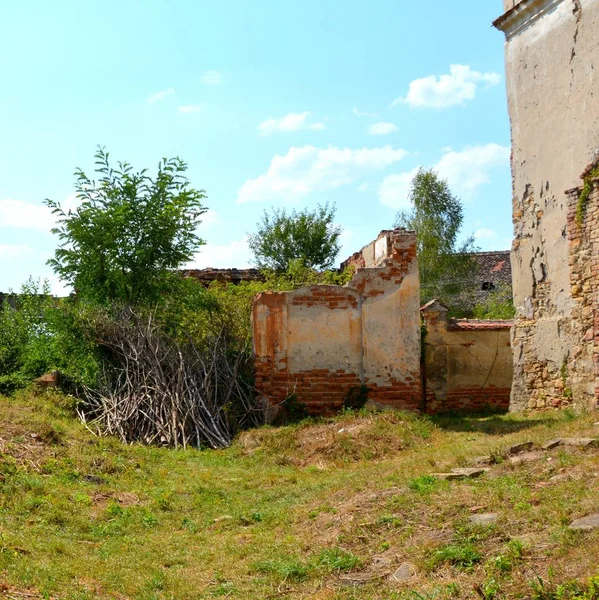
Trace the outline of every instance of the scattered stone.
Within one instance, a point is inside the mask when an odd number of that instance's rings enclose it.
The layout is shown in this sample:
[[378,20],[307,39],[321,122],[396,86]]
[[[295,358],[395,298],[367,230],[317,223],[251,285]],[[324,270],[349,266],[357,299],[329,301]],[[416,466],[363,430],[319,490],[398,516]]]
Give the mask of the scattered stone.
[[497,521],[498,515],[495,513],[482,513],[480,514],[474,514],[469,517],[470,523],[477,525],[482,525],[487,526],[495,524]]
[[433,474],[433,476],[443,480],[458,480],[471,479],[479,477],[484,474],[487,470],[483,468],[457,468],[448,473],[437,473]]
[[375,576],[375,574],[368,572],[363,572],[359,573],[354,573],[346,574],[340,577],[340,582],[345,585],[356,586],[364,585],[372,580]]
[[400,583],[404,582],[410,579],[416,575],[416,567],[411,563],[405,561],[389,578],[391,582]]
[[593,514],[588,516],[574,520],[570,525],[570,529],[577,530],[591,530],[599,527],[599,514]]
[[584,447],[595,447],[599,446],[599,439],[595,438],[565,438],[561,440],[562,444],[569,446]]
[[509,458],[509,462],[513,465],[519,465],[534,462],[543,458],[544,454],[539,451],[534,451],[532,452],[528,452],[514,456]]
[[492,465],[493,461],[492,457],[487,455],[488,456],[481,456],[475,457],[472,459],[472,463],[477,466],[487,466]]
[[562,444],[562,439],[558,438],[559,439],[554,439],[547,442],[542,446],[542,450],[550,450],[555,448]]
[[519,454],[531,449],[533,446],[533,441],[527,441],[522,443],[514,444],[508,448],[508,454],[513,455]]

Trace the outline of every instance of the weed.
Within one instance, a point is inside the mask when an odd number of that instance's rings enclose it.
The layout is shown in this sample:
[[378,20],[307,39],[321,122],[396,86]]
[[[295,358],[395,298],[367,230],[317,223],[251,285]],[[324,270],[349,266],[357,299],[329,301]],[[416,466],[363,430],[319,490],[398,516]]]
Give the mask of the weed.
[[482,554],[475,548],[473,544],[467,542],[463,542],[446,546],[436,551],[433,556],[430,562],[432,569],[443,563],[452,565],[462,569],[467,569],[471,568],[482,560]]
[[323,550],[316,558],[316,564],[321,567],[330,572],[337,571],[349,571],[361,565],[361,561],[357,556],[350,552],[341,548],[335,547],[335,548]]
[[254,564],[254,570],[260,573],[274,575],[278,578],[285,581],[299,582],[305,580],[310,573],[311,569],[309,565],[299,559],[290,557],[281,559],[260,561]]
[[438,478],[430,475],[422,475],[422,476],[408,480],[408,486],[411,490],[424,495],[430,494],[436,490],[441,482]]

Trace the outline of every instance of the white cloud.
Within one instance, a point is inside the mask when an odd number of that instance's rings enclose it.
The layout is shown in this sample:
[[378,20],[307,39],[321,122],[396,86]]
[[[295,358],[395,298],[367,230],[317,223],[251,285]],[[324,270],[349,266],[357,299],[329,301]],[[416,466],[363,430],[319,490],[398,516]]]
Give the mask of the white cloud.
[[19,200],[8,199],[0,200],[0,227],[8,227],[22,229],[31,229],[39,231],[49,231],[54,225],[54,218],[49,208],[41,204],[34,204]]
[[248,241],[247,236],[239,240],[235,240],[223,245],[213,244],[209,243],[201,247],[200,251],[191,262],[186,265],[185,268],[192,269],[201,269],[210,267],[215,268],[249,268],[252,253],[248,245]]
[[210,226],[221,222],[222,220],[218,214],[215,210],[209,209],[201,217],[201,222],[202,220],[201,226]]
[[[480,186],[489,183],[492,172],[504,168],[509,168],[510,148],[492,143],[491,144],[468,147],[461,151],[456,151],[450,148],[445,148],[442,158],[432,167],[442,178],[447,179],[449,186],[453,193],[467,200],[471,199]],[[410,171],[391,175],[384,178],[379,188],[379,198],[382,204],[394,208],[409,208],[408,195],[410,184],[418,169],[417,168]]]
[[477,240],[487,240],[491,241],[497,239],[498,235],[494,230],[488,228],[482,227],[474,231],[474,238]]
[[202,109],[200,105],[185,105],[181,106],[178,106],[178,112],[186,114],[191,114],[200,112]]
[[371,125],[368,129],[368,135],[374,135],[378,136],[387,135],[396,132],[398,129],[396,125],[392,123],[386,122],[380,122]]
[[371,185],[370,183],[366,182],[364,182],[357,187],[357,191],[360,192],[366,192],[370,189]]
[[222,74],[215,70],[211,70],[204,73],[201,78],[201,82],[205,85],[213,86],[222,84]]
[[352,112],[355,116],[362,117],[378,117],[377,113],[366,112],[364,111],[360,111],[357,107],[353,107]]
[[510,148],[493,143],[481,145],[468,147],[461,151],[455,151],[447,148],[440,161],[434,167],[441,177],[447,179],[450,187],[455,194],[463,196],[468,200],[481,185],[489,183],[492,171],[502,168],[509,168]]
[[458,105],[462,105],[475,98],[478,84],[485,84],[489,87],[499,84],[501,80],[500,75],[494,72],[482,73],[472,70],[468,65],[450,64],[450,74],[432,75],[411,81],[407,95],[396,99],[392,104],[406,103],[413,107],[446,108]]
[[154,103],[162,100],[169,96],[173,95],[175,92],[175,88],[169,88],[164,90],[163,90],[150,94],[147,99],[147,103]]
[[[9,227],[17,229],[29,229],[44,232],[49,232],[56,224],[56,217],[46,205],[40,203],[36,204],[20,200],[8,199],[2,199],[0,202],[0,228],[5,227]],[[67,213],[77,207],[80,202],[75,193],[66,197],[61,203],[62,209]]]
[[408,154],[404,149],[394,149],[390,144],[382,147],[354,149],[333,147],[319,148],[310,145],[301,147],[291,147],[284,156],[278,155],[274,156],[266,173],[254,179],[247,180],[239,189],[237,202],[297,200],[314,192],[335,189],[353,182],[365,175],[379,171],[399,161]]
[[408,196],[412,179],[416,174],[419,169],[416,168],[409,171],[397,174],[390,175],[384,178],[379,188],[379,199],[382,204],[397,209],[404,209],[409,208],[410,204]]
[[258,125],[259,134],[265,136],[275,133],[283,133],[292,132],[304,129],[315,130],[320,130],[325,129],[324,123],[318,122],[308,123],[308,119],[311,113],[308,111],[301,113],[290,113],[280,119],[270,117]]

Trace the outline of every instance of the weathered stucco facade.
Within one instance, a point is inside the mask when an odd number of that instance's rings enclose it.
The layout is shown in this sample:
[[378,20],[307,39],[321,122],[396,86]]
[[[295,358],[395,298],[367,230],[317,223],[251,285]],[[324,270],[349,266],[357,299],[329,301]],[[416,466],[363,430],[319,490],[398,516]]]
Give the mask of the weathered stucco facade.
[[513,287],[517,314],[513,331],[514,371],[511,405],[513,410],[559,406],[573,402],[582,406],[596,406],[596,396],[593,370],[581,365],[594,361],[581,350],[586,332],[581,332],[577,319],[580,299],[573,269],[572,244],[577,235],[568,216],[571,203],[565,191],[579,186],[581,172],[596,158],[599,140],[599,0],[504,0],[505,14],[494,23],[506,36],[506,77],[512,140],[513,217],[515,237],[512,250]]
[[475,411],[487,408],[505,410],[509,408],[512,379],[512,354],[510,340],[511,321],[483,321],[460,319],[448,319],[448,309],[441,303],[435,300],[430,302],[421,309],[426,326],[423,369],[426,394],[425,410],[429,413],[456,411]]
[[290,292],[267,292],[258,295],[254,302],[252,315],[256,366],[256,387],[272,406],[276,406],[292,395],[313,414],[330,414],[340,409],[348,396],[365,386],[368,390],[368,398],[394,407],[417,410],[422,400],[420,381],[420,325],[419,302],[420,293],[415,234],[400,229],[382,232],[376,240],[349,259],[358,269],[346,287],[322,285],[303,288]]

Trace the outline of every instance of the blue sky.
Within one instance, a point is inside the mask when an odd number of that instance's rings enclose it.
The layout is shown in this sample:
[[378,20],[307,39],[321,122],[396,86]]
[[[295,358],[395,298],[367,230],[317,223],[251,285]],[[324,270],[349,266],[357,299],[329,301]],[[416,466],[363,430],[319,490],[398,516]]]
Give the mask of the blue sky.
[[199,230],[207,244],[193,262],[193,267],[245,267],[250,259],[245,239],[265,208],[280,206],[301,208],[328,201],[337,203],[337,222],[344,227],[342,259],[391,226],[398,209],[405,208],[409,179],[419,165],[436,167],[463,201],[466,215],[464,233],[475,233],[481,249],[509,249],[512,234],[509,134],[503,67],[503,38],[490,24],[501,13],[501,1],[472,0],[368,0],[220,0],[122,1],[34,0],[3,3],[0,7],[0,59],[2,79],[0,98],[0,290],[17,289],[29,275],[49,278],[56,293],[62,288],[45,264],[57,244],[49,231],[53,222],[42,202],[46,197],[73,204],[73,170],[79,166],[91,175],[95,146],[104,144],[114,158],[131,162],[137,168],[154,168],[160,157],[178,155],[188,162],[192,184],[207,191],[209,212]]

